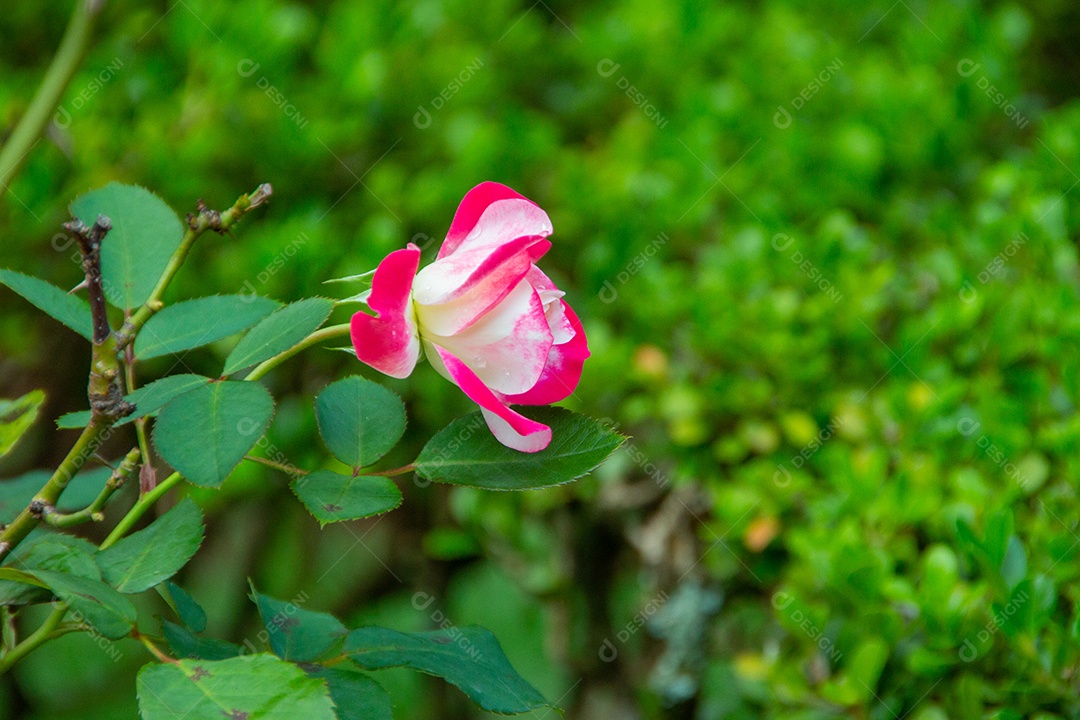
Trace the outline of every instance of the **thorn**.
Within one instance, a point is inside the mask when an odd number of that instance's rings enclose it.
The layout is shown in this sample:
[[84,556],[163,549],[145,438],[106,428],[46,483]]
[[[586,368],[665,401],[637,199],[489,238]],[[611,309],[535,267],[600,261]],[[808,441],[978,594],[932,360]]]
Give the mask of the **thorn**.
[[81,282],[68,291],[69,296],[70,295],[80,291],[88,288],[88,283],[86,279],[83,279]]

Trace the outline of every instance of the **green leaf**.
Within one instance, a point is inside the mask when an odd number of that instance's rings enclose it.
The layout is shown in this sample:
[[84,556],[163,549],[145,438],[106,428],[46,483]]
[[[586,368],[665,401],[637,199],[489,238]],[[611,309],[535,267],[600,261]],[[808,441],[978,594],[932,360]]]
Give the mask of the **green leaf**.
[[57,571],[37,570],[32,574],[48,585],[58,597],[69,605],[76,620],[86,622],[100,634],[112,640],[127,636],[136,623],[136,609],[128,599],[112,588],[99,581]]
[[15,400],[0,399],[0,458],[10,452],[18,441],[33,424],[36,420],[41,407],[45,400],[45,393],[39,390],[35,390]]
[[100,214],[109,217],[112,227],[102,243],[101,258],[103,285],[108,302],[119,308],[137,308],[147,300],[183,238],[184,228],[176,213],[160,198],[144,188],[112,182],[77,198],[70,206],[70,213],[90,227]]
[[207,617],[204,610],[191,596],[187,591],[170,581],[166,581],[164,587],[171,601],[171,605],[179,618],[186,627],[197,633],[205,630],[207,622]]
[[327,683],[331,698],[335,705],[338,720],[393,720],[392,707],[390,696],[380,684],[368,676],[358,672],[339,669],[339,667],[329,668],[315,665],[304,668],[309,676],[322,679]]
[[492,712],[507,714],[521,713],[549,706],[539,692],[517,674],[505,656],[497,640],[488,630],[474,626],[431,632],[410,634],[377,627],[360,628],[349,633],[345,645],[345,653],[362,668],[372,670],[394,667],[406,667],[443,678],[456,686],[483,708]]
[[69,294],[61,289],[43,280],[7,269],[0,269],[0,282],[41,310],[88,340],[92,339],[92,319],[89,304],[80,297]]
[[173,508],[144,529],[134,533],[99,553],[98,560],[104,581],[123,593],[132,594],[151,588],[175,574],[190,560],[201,544],[204,529],[201,509],[189,498],[184,498]]
[[203,638],[192,632],[189,628],[166,621],[162,621],[162,633],[175,657],[192,659],[221,660],[237,657],[243,654],[244,648],[235,644],[213,638]]
[[140,713],[143,720],[222,720],[226,718],[254,720],[336,720],[327,686],[319,679],[306,676],[298,667],[268,654],[261,654],[217,661],[203,660],[181,660],[175,664],[149,664],[140,670],[137,680],[137,690]]
[[[94,558],[96,547],[85,540],[76,537],[48,531],[38,531],[33,533],[14,550],[9,561],[11,566],[30,573],[36,570],[53,570],[96,580],[101,578],[100,570]],[[0,580],[0,605],[17,605],[48,601],[52,596],[51,591],[17,580]]]
[[[181,374],[166,377],[150,383],[126,395],[124,399],[135,406],[135,411],[116,423],[117,426],[124,425],[156,412],[173,398],[194,388],[212,382],[208,377],[192,374]],[[89,410],[66,413],[55,421],[58,428],[64,429],[85,427],[92,417]]]
[[[312,662],[339,651],[348,629],[334,617],[326,613],[306,610],[291,602],[280,601],[258,593],[252,585],[252,598],[257,604],[273,652],[283,659],[295,662]],[[302,594],[301,601],[306,600],[307,596]]]
[[242,338],[227,358],[223,375],[230,375],[237,371],[260,363],[294,346],[322,325],[334,307],[333,301],[323,298],[310,298],[290,304],[275,311],[257,324]]
[[163,458],[193,484],[212,487],[219,486],[263,435],[270,424],[274,409],[273,399],[265,388],[259,383],[222,381],[199,387],[173,399],[162,409],[154,428],[154,443]]
[[323,524],[367,517],[393,510],[402,503],[402,493],[393,481],[386,477],[370,476],[346,476],[331,471],[319,470],[291,482],[292,490],[314,516]]
[[355,468],[371,465],[378,460],[400,440],[406,427],[404,404],[396,394],[380,385],[358,376],[353,376],[328,385],[315,399],[315,411],[320,434],[333,454],[345,464]]
[[517,490],[543,488],[571,482],[595,469],[625,441],[625,437],[597,421],[561,408],[543,407],[526,412],[527,416],[552,428],[552,440],[547,449],[534,453],[524,453],[505,447],[488,430],[481,414],[475,413],[456,420],[434,436],[423,449],[416,461],[417,473],[427,479],[439,482],[495,490]]
[[1025,577],[1027,573],[1027,556],[1024,548],[1018,537],[1014,535],[1009,538],[1001,567],[1001,576],[1010,590],[1016,587]]
[[171,354],[182,354],[188,351],[223,339],[247,329],[267,316],[281,305],[275,301],[261,296],[221,295],[194,299],[168,306],[150,318],[139,333],[135,341],[134,350],[136,356],[140,361]]

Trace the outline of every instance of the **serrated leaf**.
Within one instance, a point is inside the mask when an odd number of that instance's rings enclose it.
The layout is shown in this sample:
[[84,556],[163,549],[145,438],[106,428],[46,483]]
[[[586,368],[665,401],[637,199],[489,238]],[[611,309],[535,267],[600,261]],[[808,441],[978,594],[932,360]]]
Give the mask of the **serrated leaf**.
[[395,509],[402,503],[402,492],[390,478],[375,476],[346,476],[331,471],[319,470],[293,481],[290,486],[292,490],[314,516],[322,523],[352,520],[379,514]]
[[363,467],[375,463],[399,441],[406,427],[404,404],[396,394],[380,385],[358,376],[353,376],[336,382],[324,388],[315,399],[315,412],[320,434],[331,452],[344,463],[352,467]]
[[99,581],[62,572],[46,570],[36,570],[32,574],[50,587],[60,599],[69,605],[76,620],[84,621],[105,638],[117,639],[128,635],[136,622],[136,609],[129,600],[111,587]]
[[283,659],[295,662],[312,662],[324,657],[341,647],[348,630],[338,619],[329,614],[306,610],[293,603],[274,599],[259,593],[252,586],[252,597],[258,608],[273,652]]
[[163,458],[193,484],[212,487],[219,486],[263,435],[268,427],[274,411],[273,399],[265,388],[258,383],[221,381],[194,389],[173,399],[162,409],[154,428],[154,443]]
[[[209,378],[193,374],[180,374],[159,379],[133,391],[123,398],[134,406],[136,411],[117,422],[116,426],[124,425],[156,412],[173,398],[203,384],[211,382]],[[92,417],[89,410],[66,413],[56,420],[57,428],[65,429],[86,427]]]
[[204,638],[197,635],[188,628],[168,621],[162,621],[162,633],[172,652],[175,657],[190,659],[222,660],[243,655],[244,648],[235,644],[213,638]]
[[69,294],[63,290],[43,280],[7,269],[0,269],[0,282],[41,310],[88,340],[92,340],[92,318],[89,304],[80,297]]
[[112,182],[77,198],[70,206],[71,214],[90,227],[100,214],[108,217],[113,227],[102,242],[101,257],[103,285],[108,302],[119,308],[138,308],[148,299],[183,237],[184,228],[176,213],[160,198],[144,188]]
[[309,676],[322,679],[326,682],[337,713],[338,720],[393,720],[391,699],[389,695],[378,682],[359,672],[344,670],[339,667],[329,668],[315,665],[304,668]]
[[[13,551],[8,563],[12,567],[30,573],[36,570],[52,570],[100,581],[100,570],[94,558],[96,547],[83,539],[54,532],[39,531],[33,533]],[[10,580],[0,580],[0,605],[17,605],[48,601],[52,596],[51,591],[20,581]]]
[[265,297],[241,295],[221,295],[193,299],[165,307],[148,320],[135,340],[134,351],[140,361],[171,354],[181,354],[236,334],[254,325],[280,307],[280,303]]
[[253,327],[240,341],[227,358],[222,375],[229,375],[242,369],[258,364],[291,348],[320,327],[329,316],[334,306],[333,301],[323,298],[311,298],[298,301],[276,310]]
[[21,437],[26,433],[36,420],[41,407],[45,400],[45,393],[39,390],[35,390],[15,400],[0,399],[0,458],[10,452]]
[[345,653],[363,669],[374,670],[395,667],[406,667],[443,678],[456,686],[481,707],[491,712],[513,714],[550,706],[539,692],[516,673],[491,632],[476,625],[424,633],[404,633],[380,627],[366,627],[351,631],[345,642]]
[[226,718],[254,720],[336,720],[327,687],[321,680],[308,677],[297,667],[268,654],[261,654],[217,661],[203,660],[181,660],[174,664],[149,664],[140,670],[137,680],[137,690],[140,713],[143,720],[220,720]]
[[456,420],[438,433],[426,444],[415,462],[417,473],[427,479],[439,482],[495,490],[519,490],[549,487],[570,482],[592,471],[624,442],[626,438],[600,422],[561,408],[545,407],[528,410],[525,415],[552,428],[552,440],[547,448],[535,453],[524,453],[505,447],[490,433],[481,414],[475,413]]
[[151,588],[175,574],[190,560],[202,543],[204,529],[201,509],[189,498],[184,498],[175,507],[143,529],[128,536],[98,554],[103,580],[124,594],[136,593]]
[[187,591],[169,580],[163,585],[172,602],[171,604],[184,626],[197,633],[202,632],[206,629],[207,617],[203,608],[192,597]]

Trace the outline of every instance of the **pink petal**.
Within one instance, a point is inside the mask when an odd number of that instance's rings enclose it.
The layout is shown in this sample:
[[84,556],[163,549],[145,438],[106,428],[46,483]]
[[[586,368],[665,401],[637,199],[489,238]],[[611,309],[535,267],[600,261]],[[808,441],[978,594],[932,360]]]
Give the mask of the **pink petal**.
[[580,380],[585,360],[590,356],[587,340],[582,324],[568,304],[559,300],[566,318],[574,330],[574,336],[567,342],[552,346],[544,370],[535,386],[523,393],[505,396],[509,402],[528,405],[545,405],[560,401],[572,394]]
[[480,406],[490,429],[497,439],[507,447],[524,452],[536,452],[547,447],[551,439],[551,429],[547,426],[516,413],[505,404],[460,360],[447,350],[434,346],[442,363],[451,379],[464,391],[466,395]]
[[422,332],[427,340],[449,351],[467,365],[487,387],[501,393],[522,393],[535,385],[545,369],[554,340],[539,294],[527,281],[521,280],[512,291],[497,305],[462,332],[449,336],[438,336],[428,332],[427,319],[428,308],[422,306],[418,308]]
[[411,295],[414,277],[419,264],[420,249],[411,242],[407,248],[391,252],[380,264],[374,274],[368,304],[378,315],[372,316],[362,312],[355,313],[351,321],[351,336],[358,359],[383,373],[396,378],[404,378],[410,374],[419,357],[420,344]]
[[438,260],[422,269],[417,276],[413,298],[419,306],[426,332],[446,336],[460,332],[505,298],[528,272],[532,262],[531,246],[544,241],[534,237],[522,237],[498,246],[472,249]]
[[539,207],[509,187],[498,183],[486,181],[468,191],[459,205],[444,242],[438,254],[439,259],[452,254],[475,230],[481,235],[488,235],[493,228],[489,226],[498,219],[505,222],[507,218],[504,213],[495,213],[484,217],[491,205],[504,201],[512,201],[510,207],[516,208],[520,227],[524,231],[499,232],[500,236],[505,240],[528,235],[548,236],[552,231],[551,224],[546,214]]

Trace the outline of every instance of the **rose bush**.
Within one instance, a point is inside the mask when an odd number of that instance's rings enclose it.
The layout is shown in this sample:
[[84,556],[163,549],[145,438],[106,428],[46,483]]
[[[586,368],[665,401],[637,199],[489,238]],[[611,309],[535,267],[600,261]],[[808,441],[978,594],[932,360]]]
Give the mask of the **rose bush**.
[[535,264],[550,248],[551,220],[539,206],[504,185],[488,181],[470,189],[460,204],[435,262],[418,271],[421,251],[415,244],[389,254],[376,269],[366,304],[377,314],[356,313],[351,320],[351,335],[358,359],[396,379],[410,375],[423,353],[436,371],[458,386],[479,405],[490,430],[503,445],[525,452],[536,452],[549,446],[551,429],[512,410],[510,404],[545,405],[567,398],[575,390],[589,352],[584,328],[558,288]]

